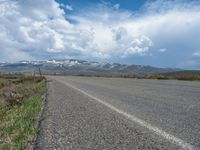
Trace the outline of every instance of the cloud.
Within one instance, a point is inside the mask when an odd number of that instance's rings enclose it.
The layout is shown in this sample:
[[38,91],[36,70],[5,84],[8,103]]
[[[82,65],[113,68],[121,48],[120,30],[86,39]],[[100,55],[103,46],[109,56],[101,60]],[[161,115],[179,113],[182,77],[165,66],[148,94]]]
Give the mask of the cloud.
[[[112,54],[112,58],[117,56],[126,59],[126,57],[143,56],[148,56],[152,53],[157,53],[156,49],[161,49],[162,52],[167,51],[162,48],[164,47],[168,50],[168,54],[172,55],[165,56],[170,58],[172,62],[178,65],[179,61],[183,61],[188,60],[192,53],[191,49],[196,49],[200,47],[198,40],[200,37],[200,33],[198,27],[200,24],[200,5],[197,5],[197,3],[180,3],[180,1],[154,1],[156,2],[144,6],[143,10],[133,13],[129,11],[120,10],[116,11],[110,7],[106,10],[106,4],[104,4],[103,11],[101,9],[96,12],[98,10],[87,12],[88,16],[76,16],[70,17],[77,21],[80,26],[85,27],[91,27],[95,33],[94,38],[97,45],[102,45],[105,47],[98,46],[100,50],[108,48],[104,53]],[[134,41],[140,40],[140,37],[145,37],[151,42],[144,42],[142,46],[133,48],[129,47],[131,42]],[[176,55],[180,55],[178,61]],[[159,12],[157,12],[157,8],[159,8]],[[112,35],[115,38],[111,38]],[[142,11],[145,9],[147,11]],[[115,39],[120,39],[118,41]],[[112,34],[109,32],[112,31]]]
[[70,5],[66,5],[66,7],[65,5],[66,9],[72,11],[73,9],[74,8]]
[[200,56],[200,51],[196,52],[195,53],[194,51],[193,56]]
[[120,4],[116,4],[112,7],[117,10],[120,8]]
[[[200,53],[190,50],[200,49],[200,32],[199,28],[200,24],[200,2],[196,1],[178,0],[166,0],[148,1],[140,10],[133,12],[129,10],[122,10],[119,4],[114,4],[103,2],[96,8],[89,8],[85,11],[74,12],[69,15],[66,10],[73,10],[73,6],[60,4],[54,0],[19,0],[17,1],[0,1],[0,48],[1,54],[0,59],[3,60],[13,61],[23,59],[47,59],[50,57],[84,57],[90,59],[102,59],[111,61],[115,60],[119,61],[134,60],[139,58],[145,60],[145,63],[151,63],[151,60],[156,58],[157,62],[163,62],[167,67],[171,63],[175,64],[179,67],[184,67],[184,62],[192,59]],[[166,52],[162,57],[156,56],[160,52]],[[165,61],[170,59],[170,61]]]
[[49,49],[59,50],[59,51],[63,50],[63,46],[62,39],[63,34],[54,28],[52,23],[55,21],[55,24],[59,26],[59,30],[69,28],[69,23],[63,18],[64,11],[61,10],[56,2],[52,0],[41,0],[29,1],[31,0],[25,1],[20,0],[18,1],[4,1],[0,3],[0,8],[1,12],[0,17],[0,36],[2,44],[0,46],[4,54],[7,54],[8,51],[12,51],[9,56],[10,57],[0,58],[3,59],[14,61],[21,59],[28,59],[33,58],[35,53],[39,53],[43,51],[48,52]]
[[129,34],[127,30],[124,28],[120,27],[119,29],[113,31],[114,33],[114,40],[116,44],[116,48],[115,49],[119,51],[122,50],[121,54],[119,55],[123,58],[129,57],[137,55],[139,56],[143,56],[147,54],[149,51],[149,49],[152,45],[153,47],[153,42],[147,37],[143,35],[134,37],[133,35]]
[[66,4],[66,5],[61,3],[60,5],[62,9],[63,8],[70,11],[73,11],[73,7],[70,5]]
[[158,51],[162,52],[166,52],[168,50],[166,48],[162,48]]

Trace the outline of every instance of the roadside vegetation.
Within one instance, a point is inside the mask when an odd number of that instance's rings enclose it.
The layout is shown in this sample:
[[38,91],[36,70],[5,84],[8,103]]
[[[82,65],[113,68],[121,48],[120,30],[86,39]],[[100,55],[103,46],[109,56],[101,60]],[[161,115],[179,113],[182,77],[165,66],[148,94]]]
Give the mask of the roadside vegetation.
[[178,71],[176,72],[165,73],[157,74],[150,74],[146,75],[138,74],[131,74],[133,73],[128,74],[110,73],[92,73],[70,74],[66,74],[58,73],[52,74],[50,75],[61,76],[74,76],[91,77],[99,77],[116,78],[125,78],[142,79],[149,79],[166,80],[178,80],[195,81],[200,81],[200,71]]
[[46,86],[45,79],[42,77],[32,77],[21,75],[1,75],[0,78],[0,149],[9,150],[13,149],[14,150],[19,150],[24,149],[34,141],[38,130],[35,125],[38,116],[42,109],[42,98],[45,92]]
[[167,80],[180,80],[195,81],[200,81],[200,71],[180,71],[178,72],[173,72],[169,73],[157,74],[148,75],[144,78],[150,79],[154,79]]

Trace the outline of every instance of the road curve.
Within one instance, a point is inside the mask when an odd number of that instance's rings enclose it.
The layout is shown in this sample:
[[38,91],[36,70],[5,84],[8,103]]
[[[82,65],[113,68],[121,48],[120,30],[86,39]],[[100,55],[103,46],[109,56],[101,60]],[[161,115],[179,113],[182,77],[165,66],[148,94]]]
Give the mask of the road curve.
[[131,79],[109,78],[83,77],[60,77],[48,76],[48,94],[47,101],[40,125],[41,129],[35,145],[35,149],[129,149],[189,149],[200,149],[200,82],[176,81],[143,80]]

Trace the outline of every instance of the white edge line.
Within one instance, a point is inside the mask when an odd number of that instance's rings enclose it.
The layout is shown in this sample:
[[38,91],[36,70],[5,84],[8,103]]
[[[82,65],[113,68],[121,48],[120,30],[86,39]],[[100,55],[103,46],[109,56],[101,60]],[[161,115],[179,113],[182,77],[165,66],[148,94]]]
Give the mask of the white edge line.
[[131,115],[117,108],[106,102],[101,100],[101,99],[95,97],[76,87],[72,85],[65,81],[59,80],[61,79],[55,79],[58,81],[64,84],[73,89],[78,91],[87,96],[93,99],[107,107],[116,112],[119,114],[120,114],[132,121],[140,125],[141,126],[146,128],[158,135],[161,136],[167,140],[181,147],[182,149],[187,150],[195,150],[195,147],[188,143],[168,133],[157,127],[153,126],[150,124],[140,119],[133,115]]

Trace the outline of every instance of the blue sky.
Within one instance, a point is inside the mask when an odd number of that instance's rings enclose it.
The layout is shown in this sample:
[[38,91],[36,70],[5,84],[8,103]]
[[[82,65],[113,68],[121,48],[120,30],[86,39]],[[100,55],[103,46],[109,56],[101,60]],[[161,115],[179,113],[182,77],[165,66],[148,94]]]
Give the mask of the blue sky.
[[83,60],[114,62],[132,64],[139,64],[156,66],[161,67],[170,67],[190,69],[200,69],[200,2],[199,0],[107,0],[26,0],[10,1],[0,0],[0,61],[8,61],[12,62],[22,60],[44,60],[56,58],[61,59],[66,58],[85,59]]
[[147,0],[103,0],[105,1],[101,0],[84,0],[84,3],[83,0],[56,0],[60,3],[71,5],[73,5],[75,8],[80,9],[84,9],[83,5],[84,6],[88,7],[86,6],[90,5],[95,6],[97,4],[104,2],[108,2],[114,5],[115,4],[120,4],[120,6],[121,8],[130,10],[134,11],[139,9],[144,5]]

